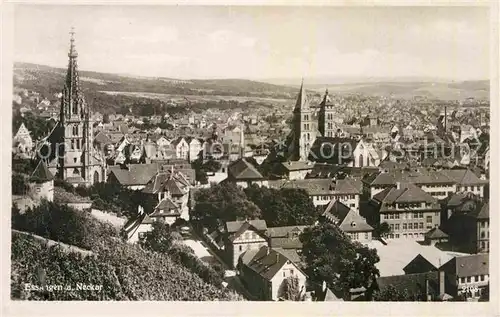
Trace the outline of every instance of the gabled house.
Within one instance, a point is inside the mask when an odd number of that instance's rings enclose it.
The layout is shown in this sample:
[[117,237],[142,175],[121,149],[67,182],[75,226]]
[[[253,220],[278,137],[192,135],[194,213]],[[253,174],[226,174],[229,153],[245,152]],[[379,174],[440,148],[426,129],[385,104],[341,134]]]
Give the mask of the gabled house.
[[468,194],[459,193],[449,199],[447,204],[448,214],[448,218],[444,224],[445,229],[449,235],[450,242],[454,245],[462,247],[468,252],[489,252],[490,245],[489,242],[490,238],[489,207],[489,202],[484,202],[480,200],[475,196]]
[[227,169],[228,171],[228,176],[225,181],[236,183],[239,186],[245,188],[253,184],[260,186],[267,186],[267,181],[257,169],[250,163],[246,159],[242,158],[230,164]]
[[[272,249],[267,246],[262,246],[261,248],[255,249],[251,249],[243,253],[239,260],[237,267],[241,279],[251,293],[260,300],[276,301],[285,296],[287,280],[293,279],[297,279],[299,291],[304,292],[307,277],[298,266],[285,255],[274,249]],[[298,297],[290,300],[300,300]]]
[[387,222],[392,232],[389,236],[390,239],[407,238],[411,239],[424,240],[424,234],[434,227],[439,227],[441,222],[440,213],[441,207],[436,199],[414,184],[402,184],[398,182],[395,187],[386,188],[381,192],[377,194],[369,201],[370,209],[366,216],[372,224]]
[[106,182],[115,183],[133,190],[143,189],[146,185],[157,173],[159,168],[157,164],[128,164],[130,165],[125,165],[109,166],[109,174]]
[[305,179],[306,175],[312,171],[314,164],[313,162],[293,161],[286,162],[280,163],[280,172],[286,179],[290,180],[301,179]]
[[332,200],[323,213],[322,216],[335,225],[354,241],[358,241],[363,243],[371,241],[373,229],[359,214],[342,203],[341,202]]
[[300,235],[304,230],[307,226],[284,226],[280,227],[273,227],[267,228],[267,236],[269,240],[269,246],[272,248],[281,248],[287,250],[292,250],[296,252],[300,253],[302,249],[302,244],[299,238]]
[[189,160],[189,156],[190,150],[189,145],[185,138],[181,137],[180,137],[175,140],[171,142],[176,152],[176,158],[185,159],[185,160]]
[[267,226],[265,220],[251,220],[247,221],[236,221],[226,222],[225,227],[225,247],[226,255],[230,263],[233,267],[237,266],[239,257],[246,251],[252,249],[257,249],[268,244],[268,240],[266,234]]
[[186,220],[189,220],[189,209],[188,205],[190,188],[192,187],[190,183],[183,174],[175,170],[172,166],[170,171],[162,171],[157,173],[146,185],[142,191],[143,194],[151,196],[157,204],[153,208],[153,210],[147,210],[145,211],[152,219],[159,221],[163,221],[171,225],[180,217]]
[[475,255],[459,256],[455,257],[441,266],[440,271],[445,272],[446,284],[447,287],[446,292],[453,296],[462,296],[466,298],[477,298],[481,296],[485,288],[489,286],[489,254],[477,254]]

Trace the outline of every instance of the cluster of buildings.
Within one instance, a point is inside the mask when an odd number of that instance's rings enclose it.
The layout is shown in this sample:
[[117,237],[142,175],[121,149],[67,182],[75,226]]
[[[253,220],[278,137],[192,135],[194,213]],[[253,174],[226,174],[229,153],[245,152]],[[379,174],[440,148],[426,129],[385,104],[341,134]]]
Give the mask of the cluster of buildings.
[[[60,99],[56,125],[46,138],[37,143],[33,141],[27,128],[23,124],[14,136],[14,153],[21,159],[37,158],[38,164],[30,179],[29,195],[33,200],[54,199],[54,178],[62,179],[74,186],[88,186],[101,182],[110,182],[142,193],[145,201],[153,202],[139,207],[138,216],[124,225],[130,242],[137,242],[149,232],[156,221],[172,224],[180,219],[190,221],[189,211],[196,202],[192,201],[194,189],[200,188],[192,162],[214,160],[220,163],[220,169],[208,175],[209,183],[229,182],[244,187],[254,184],[271,188],[296,188],[305,190],[324,219],[339,227],[352,240],[367,244],[373,241],[415,241],[430,246],[446,244],[470,255],[453,257],[442,263],[433,263],[420,254],[406,266],[405,275],[382,276],[376,282],[379,290],[390,285],[403,285],[407,288],[415,288],[429,300],[446,300],[466,293],[468,297],[477,297],[482,292],[470,292],[471,286],[483,289],[488,286],[489,218],[489,142],[487,124],[481,121],[477,126],[450,124],[460,118],[458,111],[452,112],[450,120],[446,111],[437,123],[405,117],[399,122],[385,125],[379,114],[367,113],[348,125],[340,113],[350,108],[347,101],[325,93],[318,105],[312,103],[302,84],[294,109],[290,129],[284,119],[271,124],[258,115],[232,115],[223,122],[218,119],[210,122],[209,117],[190,118],[172,131],[156,128],[145,131],[130,125],[129,117],[107,123],[96,121],[85,101],[80,85],[76,60],[78,55],[72,37],[66,79]],[[269,228],[264,220],[230,221],[213,232],[206,233],[204,238],[238,273],[249,291],[260,300],[283,300],[285,284],[295,278],[298,282],[299,294],[297,300],[340,300],[338,296],[323,285],[308,286],[300,254],[302,247],[299,237],[306,225]],[[264,176],[258,167],[263,164],[273,164],[272,173]],[[357,289],[346,300],[360,299],[365,290]],[[389,233],[381,234],[378,230],[385,222],[389,228]],[[282,160],[273,161],[267,157],[270,151]],[[288,134],[285,142],[279,142],[274,138]],[[466,151],[455,151],[456,145],[463,145]],[[36,100],[47,107],[45,100]],[[278,118],[283,114],[273,113]]]

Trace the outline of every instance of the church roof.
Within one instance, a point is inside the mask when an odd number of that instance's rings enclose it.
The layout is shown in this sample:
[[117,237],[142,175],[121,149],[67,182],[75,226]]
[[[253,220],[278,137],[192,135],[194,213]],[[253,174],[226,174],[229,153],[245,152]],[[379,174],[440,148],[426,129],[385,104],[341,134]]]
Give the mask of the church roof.
[[46,164],[41,160],[40,160],[34,171],[31,176],[31,180],[48,181],[53,180],[54,176],[52,174],[49,170]]

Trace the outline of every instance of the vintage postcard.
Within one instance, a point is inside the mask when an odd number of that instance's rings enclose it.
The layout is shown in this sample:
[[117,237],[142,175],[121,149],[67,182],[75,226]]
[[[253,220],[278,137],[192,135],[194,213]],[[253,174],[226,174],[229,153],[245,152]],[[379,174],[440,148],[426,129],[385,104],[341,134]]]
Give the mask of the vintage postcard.
[[[10,256],[9,302],[16,306],[35,301],[181,301],[233,302],[232,306],[248,307],[249,301],[310,303],[306,307],[340,307],[354,300],[370,314],[370,307],[386,302],[402,302],[448,308],[473,315],[496,298],[490,294],[498,270],[493,264],[495,222],[490,222],[490,208],[494,207],[492,155],[493,116],[490,96],[499,88],[489,83],[498,73],[498,38],[492,37],[496,4],[486,3],[440,6],[349,6],[327,5],[298,6],[230,5],[85,5],[9,3],[12,38],[8,48],[11,56],[7,102],[2,107],[13,127],[4,137],[11,142],[6,163],[11,192],[6,194]],[[468,303],[465,310],[456,308],[459,301]],[[439,308],[430,308],[425,314],[439,314]],[[287,312],[272,307],[273,315]]]

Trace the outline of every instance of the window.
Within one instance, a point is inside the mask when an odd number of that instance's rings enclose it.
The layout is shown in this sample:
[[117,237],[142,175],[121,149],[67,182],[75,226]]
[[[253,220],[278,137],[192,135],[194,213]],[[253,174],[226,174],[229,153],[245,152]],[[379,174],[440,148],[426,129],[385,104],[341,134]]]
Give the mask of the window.
[[465,277],[462,277],[460,280],[461,283],[465,283],[466,281]]
[[485,222],[483,221],[481,221],[481,228],[485,228]]
[[400,217],[399,213],[396,213],[395,215],[395,219],[400,219]]
[[414,229],[418,229],[419,225],[418,223],[414,223]]
[[408,236],[411,240],[413,238],[413,234],[411,233],[410,232]]
[[427,216],[426,219],[427,224],[428,223],[432,223],[432,216]]
[[242,245],[239,246],[239,251],[242,251],[243,249]]
[[73,158],[74,163],[78,162],[77,161],[77,158],[75,158],[77,157]]
[[394,231],[394,224],[390,224],[390,227],[391,231]]
[[283,277],[287,276],[286,275],[285,271],[283,271]]
[[485,237],[485,233],[483,230],[481,233],[481,238],[484,239]]
[[403,234],[403,238],[407,239],[405,238],[407,238],[407,234],[405,234],[407,233]]
[[390,239],[394,239],[394,234],[390,234],[389,237]]
[[467,277],[467,283],[470,283],[471,281],[471,277],[469,277],[471,276]]
[[419,224],[419,229],[423,229],[425,227],[423,225],[425,224],[422,222],[420,223]]
[[139,239],[141,239],[141,240],[145,238],[145,233],[143,232],[139,232],[138,235]]
[[394,219],[394,215],[392,212],[390,215],[390,219]]
[[439,212],[435,212],[435,216],[439,216]]
[[403,223],[402,228],[403,230],[407,230],[407,223]]
[[400,234],[395,234],[396,239],[397,238],[400,238]]
[[483,275],[480,276],[480,281],[484,281],[485,280],[485,276]]
[[395,230],[398,230],[399,232],[400,228],[400,224],[395,224]]
[[413,229],[413,224],[412,223],[408,223],[408,229],[411,230]]
[[365,238],[366,240],[369,239],[369,235],[368,232],[365,232]]
[[292,268],[290,271],[291,276],[292,275],[294,275],[294,270]]

